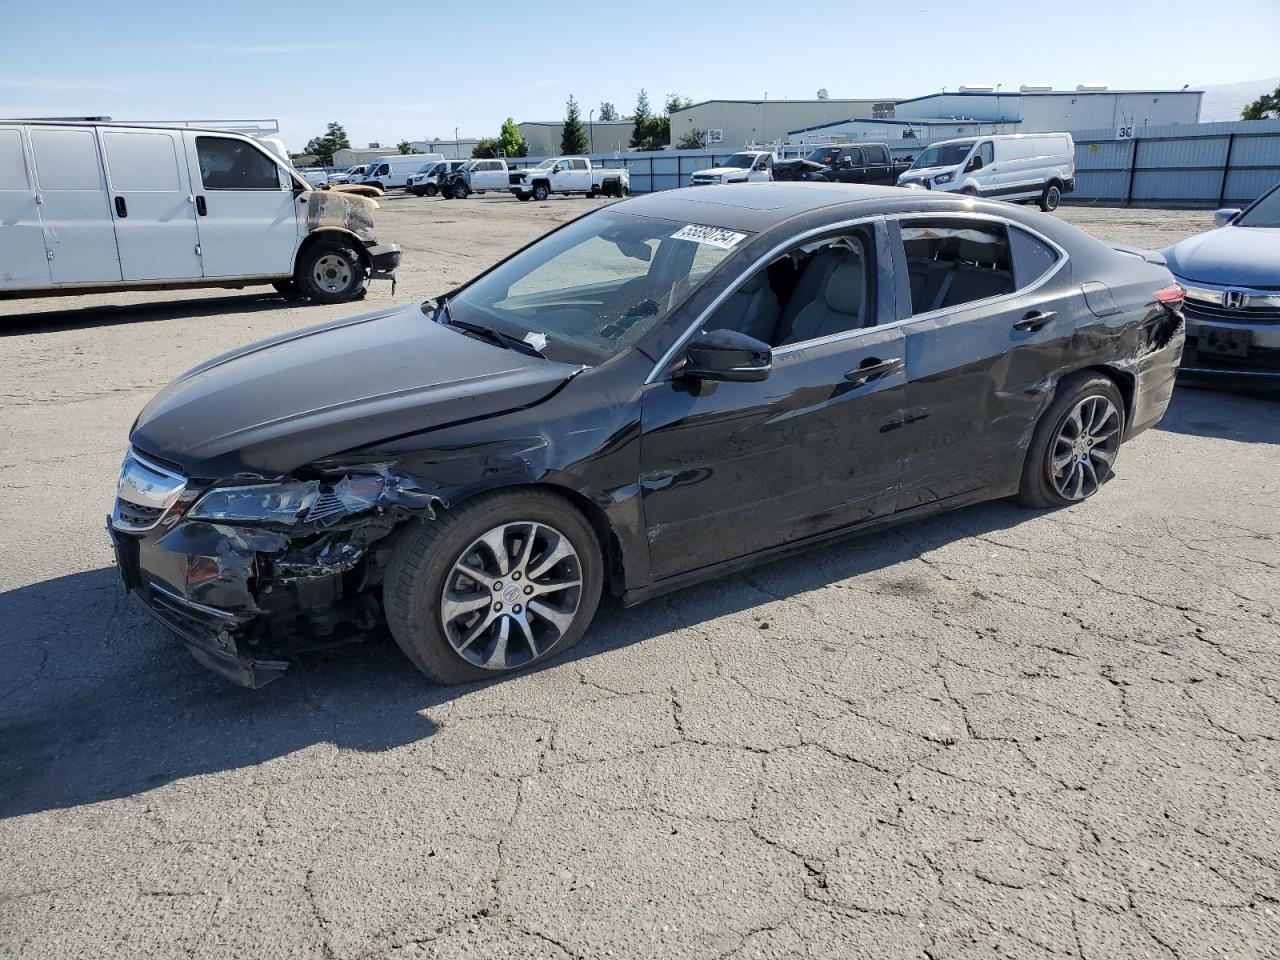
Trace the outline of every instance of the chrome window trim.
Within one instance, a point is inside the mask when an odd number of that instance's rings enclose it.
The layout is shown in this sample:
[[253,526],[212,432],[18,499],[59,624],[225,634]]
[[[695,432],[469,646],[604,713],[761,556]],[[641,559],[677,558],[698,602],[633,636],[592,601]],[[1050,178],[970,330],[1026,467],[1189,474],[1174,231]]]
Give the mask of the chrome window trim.
[[680,349],[701,326],[704,321],[757,270],[784,252],[812,237],[838,230],[880,221],[902,221],[920,219],[972,219],[1003,224],[1008,228],[1021,229],[1058,252],[1059,258],[1055,265],[1030,284],[1009,293],[917,314],[887,323],[845,331],[810,340],[778,347],[771,350],[774,356],[785,355],[807,348],[852,338],[877,331],[895,329],[912,323],[980,305],[995,304],[1038,289],[1054,278],[1070,259],[1065,248],[1035,229],[993,214],[978,212],[940,210],[889,215],[877,214],[833,223],[798,234],[758,257],[733,283],[705,308],[684,332],[660,358],[642,384],[646,386],[654,382]]

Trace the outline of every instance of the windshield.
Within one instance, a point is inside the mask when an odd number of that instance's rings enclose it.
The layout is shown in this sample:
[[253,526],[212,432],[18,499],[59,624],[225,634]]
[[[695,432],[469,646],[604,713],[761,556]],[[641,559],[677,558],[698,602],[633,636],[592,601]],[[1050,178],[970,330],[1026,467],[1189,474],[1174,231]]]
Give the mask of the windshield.
[[435,168],[435,164],[428,163],[419,168],[416,172],[420,174],[424,174],[432,172]]
[[629,348],[662,320],[748,237],[745,233],[601,210],[563,228],[505,262],[459,293],[450,303],[452,317],[461,322],[487,326],[539,346],[549,358],[576,363],[598,363]]
[[809,154],[805,159],[809,161],[818,163],[829,166],[833,165],[842,147],[839,145],[817,148]]
[[912,169],[956,166],[963,162],[972,148],[973,141],[959,143],[943,144],[932,146],[921,152],[912,165]]
[[752,167],[757,158],[757,154],[745,153],[739,153],[731,156],[719,165],[726,168],[748,169]]
[[533,169],[546,169],[551,167],[555,162],[555,158],[548,158],[537,164]]
[[1275,228],[1280,227],[1280,184],[1261,198],[1237,221],[1236,225],[1244,227],[1254,227]]

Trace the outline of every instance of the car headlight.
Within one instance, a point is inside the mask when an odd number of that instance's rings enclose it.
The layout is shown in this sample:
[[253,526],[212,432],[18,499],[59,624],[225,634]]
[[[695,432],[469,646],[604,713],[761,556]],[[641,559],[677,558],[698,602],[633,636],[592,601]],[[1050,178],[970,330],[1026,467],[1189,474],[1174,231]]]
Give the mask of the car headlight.
[[291,481],[276,483],[215,487],[203,496],[186,515],[191,519],[230,522],[250,522],[292,525],[301,522],[316,523],[372,508],[377,502],[384,488],[384,480],[377,476],[347,476],[335,484],[323,484],[319,481]]
[[937,175],[932,179],[935,184],[944,184],[952,182],[954,179],[954,173],[944,173]]

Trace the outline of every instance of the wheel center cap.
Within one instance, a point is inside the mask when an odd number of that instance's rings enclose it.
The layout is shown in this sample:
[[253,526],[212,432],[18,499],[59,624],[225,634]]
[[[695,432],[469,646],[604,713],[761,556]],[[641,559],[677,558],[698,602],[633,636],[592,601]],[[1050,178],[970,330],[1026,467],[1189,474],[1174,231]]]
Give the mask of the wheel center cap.
[[518,586],[514,584],[509,584],[502,593],[503,599],[509,603],[513,603],[518,599],[520,594]]

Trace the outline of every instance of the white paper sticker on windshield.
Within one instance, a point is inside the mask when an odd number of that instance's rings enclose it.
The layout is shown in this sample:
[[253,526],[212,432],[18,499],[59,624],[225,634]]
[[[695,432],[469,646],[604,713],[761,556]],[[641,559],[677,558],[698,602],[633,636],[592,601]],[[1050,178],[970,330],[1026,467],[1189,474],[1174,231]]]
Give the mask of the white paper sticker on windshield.
[[535,349],[540,351],[544,349],[548,340],[545,335],[539,332],[529,331],[523,339],[527,343]]
[[708,226],[691,224],[685,226],[672,235],[673,239],[686,240],[723,249],[731,249],[747,236],[746,235],[725,229]]

